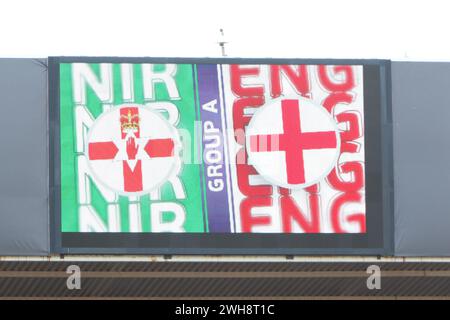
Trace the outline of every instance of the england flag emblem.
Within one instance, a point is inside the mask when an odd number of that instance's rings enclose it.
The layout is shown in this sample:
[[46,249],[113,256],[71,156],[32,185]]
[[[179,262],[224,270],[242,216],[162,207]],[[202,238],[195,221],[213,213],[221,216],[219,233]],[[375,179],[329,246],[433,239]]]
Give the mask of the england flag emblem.
[[262,107],[255,113],[246,130],[246,147],[248,155],[248,163],[254,166],[260,175],[272,184],[293,189],[300,189],[314,184],[322,180],[336,166],[340,148],[340,139],[336,123],[332,116],[322,107],[315,104],[309,99],[295,97],[295,99],[282,98],[274,101]]
[[88,153],[89,165],[93,175],[100,183],[119,194],[128,195],[137,195],[149,192],[162,184],[170,178],[179,164],[178,154],[179,142],[177,131],[164,119],[154,111],[144,106],[127,104],[116,107],[98,117],[91,128],[88,135]]

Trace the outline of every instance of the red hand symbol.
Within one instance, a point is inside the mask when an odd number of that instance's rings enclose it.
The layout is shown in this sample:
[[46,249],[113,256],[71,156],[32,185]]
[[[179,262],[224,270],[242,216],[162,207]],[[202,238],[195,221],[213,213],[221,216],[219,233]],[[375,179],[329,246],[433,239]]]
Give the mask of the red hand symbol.
[[134,160],[136,156],[138,150],[138,146],[136,146],[135,141],[136,140],[132,137],[129,137],[127,141],[126,151],[127,153],[129,161],[130,160]]

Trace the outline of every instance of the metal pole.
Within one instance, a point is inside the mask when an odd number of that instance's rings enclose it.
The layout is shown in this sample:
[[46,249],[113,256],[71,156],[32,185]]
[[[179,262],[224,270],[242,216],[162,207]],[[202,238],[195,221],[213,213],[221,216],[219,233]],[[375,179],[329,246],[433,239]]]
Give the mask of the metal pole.
[[219,41],[218,43],[221,48],[221,52],[223,57],[227,56],[226,55],[225,49],[225,45],[227,42],[225,40],[224,36],[224,32],[222,28],[220,30],[220,36]]

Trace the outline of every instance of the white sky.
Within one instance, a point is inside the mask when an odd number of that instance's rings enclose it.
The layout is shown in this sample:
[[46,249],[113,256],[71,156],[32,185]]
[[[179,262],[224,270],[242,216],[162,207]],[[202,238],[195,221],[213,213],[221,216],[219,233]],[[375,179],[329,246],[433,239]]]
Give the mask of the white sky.
[[220,28],[224,28],[226,38],[229,42],[226,48],[229,57],[345,58],[386,58],[396,60],[439,60],[450,61],[450,1],[426,0],[417,1],[389,0],[334,0],[289,1],[285,0],[258,1],[240,0],[205,1],[195,0],[164,0],[160,1],[128,0],[0,0],[0,57],[46,57],[51,55],[211,57],[220,56],[220,50],[217,42]]

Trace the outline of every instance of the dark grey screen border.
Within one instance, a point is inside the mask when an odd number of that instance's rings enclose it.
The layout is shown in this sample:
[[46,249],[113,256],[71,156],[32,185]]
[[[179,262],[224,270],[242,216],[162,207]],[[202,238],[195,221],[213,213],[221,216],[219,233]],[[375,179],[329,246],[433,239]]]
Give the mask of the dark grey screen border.
[[395,256],[395,219],[394,215],[395,205],[394,166],[393,141],[393,122],[392,99],[392,86],[391,61],[385,67],[380,69],[382,82],[383,80],[386,84],[380,88],[380,95],[386,97],[385,101],[386,105],[380,109],[381,115],[381,141],[382,157],[381,161],[382,171],[382,194],[383,200],[382,204],[383,216],[384,242],[386,247],[386,251]]
[[60,97],[59,74],[59,63],[57,58],[49,57],[48,62],[48,86],[49,116],[48,127],[49,137],[49,209],[51,229],[50,238],[52,252],[60,252],[56,249],[61,247],[60,227],[61,225],[61,213],[60,206],[61,202],[60,163],[60,133],[59,129],[60,119],[60,112],[59,105]]
[[[203,58],[130,58],[108,57],[49,57],[50,135],[51,201],[52,251],[56,253],[96,254],[100,253],[107,254],[263,254],[267,255],[292,254],[334,255],[339,254],[368,255],[392,255],[393,241],[393,221],[392,188],[388,188],[392,183],[392,144],[389,140],[391,135],[383,130],[391,128],[390,113],[390,61],[386,60],[311,59],[239,59],[219,58],[215,59]],[[158,234],[148,233],[61,233],[60,190],[59,119],[59,63],[73,63],[73,62],[96,63],[151,63],[206,64],[325,64],[332,65],[343,64],[364,66],[365,116],[364,115],[366,146],[366,176],[367,234],[198,234],[194,233],[180,234],[162,233]],[[377,90],[366,91],[371,86],[375,86]]]

